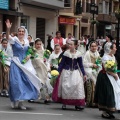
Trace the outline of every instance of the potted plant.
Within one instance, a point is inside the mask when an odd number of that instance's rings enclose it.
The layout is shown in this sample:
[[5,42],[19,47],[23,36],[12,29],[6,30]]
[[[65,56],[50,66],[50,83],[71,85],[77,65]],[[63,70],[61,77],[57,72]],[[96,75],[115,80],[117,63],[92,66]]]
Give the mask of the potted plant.
[[115,14],[116,18],[120,19],[120,9],[116,9],[118,10],[115,10]]
[[97,24],[98,26],[99,22],[96,20],[91,19],[90,23],[91,21],[91,24]]

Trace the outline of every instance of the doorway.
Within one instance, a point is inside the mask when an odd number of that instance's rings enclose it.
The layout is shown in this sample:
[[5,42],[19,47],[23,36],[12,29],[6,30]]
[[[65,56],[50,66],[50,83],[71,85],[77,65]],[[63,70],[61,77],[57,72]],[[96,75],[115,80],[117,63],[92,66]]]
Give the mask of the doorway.
[[45,19],[43,18],[37,18],[36,21],[36,37],[41,39],[44,45],[45,43]]

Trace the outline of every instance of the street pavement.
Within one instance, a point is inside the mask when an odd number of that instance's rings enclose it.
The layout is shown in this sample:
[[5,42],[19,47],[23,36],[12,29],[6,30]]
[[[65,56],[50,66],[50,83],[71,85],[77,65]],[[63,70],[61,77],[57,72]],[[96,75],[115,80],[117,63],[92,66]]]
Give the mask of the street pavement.
[[[10,105],[10,101],[9,98],[6,98],[0,97],[0,120],[105,120],[101,118],[101,112],[97,109],[93,108],[95,109],[89,108],[85,108],[85,110],[81,111],[76,111],[74,107],[75,106],[67,106],[67,110],[62,110],[61,107],[63,105],[56,103],[44,104],[43,100],[35,103],[31,103],[25,102],[24,104],[27,108],[27,110],[25,110],[11,109]],[[118,118],[115,120],[120,120],[120,113],[115,113],[116,118]]]

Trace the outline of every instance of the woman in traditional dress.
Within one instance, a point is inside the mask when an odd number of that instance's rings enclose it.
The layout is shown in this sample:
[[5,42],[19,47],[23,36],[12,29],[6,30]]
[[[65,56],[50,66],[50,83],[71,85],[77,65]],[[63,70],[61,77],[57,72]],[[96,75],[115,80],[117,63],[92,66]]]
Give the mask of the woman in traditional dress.
[[105,45],[108,41],[109,43],[112,42],[113,38],[111,35],[106,35],[106,41],[103,42],[102,48],[100,52],[100,56],[103,57],[104,53],[105,53],[104,48]]
[[49,62],[51,66],[51,70],[57,70],[58,68],[59,60],[59,56],[61,53],[61,49],[59,44],[56,44],[54,48],[55,48],[51,55],[50,56],[49,60],[47,61]]
[[103,111],[102,116],[103,118],[112,119],[116,117],[112,114],[117,110],[120,110],[120,80],[117,74],[117,73],[110,72],[105,69],[105,65],[107,61],[111,60],[116,61],[114,55],[116,51],[116,45],[111,43],[112,42],[107,42],[104,47],[105,54],[104,55],[102,59],[103,65],[103,69],[98,75],[97,81],[96,83],[95,94],[94,101],[98,106],[100,108],[98,109]]
[[[27,51],[29,46],[29,42],[27,38],[28,37],[27,30],[23,27],[18,28],[18,37],[11,37],[10,34],[10,30],[12,25],[9,20],[6,21],[7,33],[7,38],[12,46],[13,54],[13,56],[10,68],[10,76],[9,87],[9,91],[10,99],[12,103],[11,104],[12,108],[20,107],[18,108],[22,109],[26,109],[27,108],[23,106],[22,101],[26,100],[37,99],[38,99],[39,92],[42,86],[41,83],[42,83],[38,77],[36,77],[36,73],[33,67],[30,59],[31,55],[26,56]],[[26,59],[27,62],[24,64],[22,64],[23,59]]]
[[48,70],[49,70],[51,69],[46,67],[48,66],[46,65],[43,57],[44,55],[44,50],[42,41],[38,38],[35,40],[35,48],[37,52],[38,57],[32,60],[33,65],[36,71],[37,75],[40,79],[42,82],[43,83],[44,83],[42,88],[41,91],[41,99],[42,99],[46,100],[44,102],[46,103],[50,101],[50,94],[52,93],[53,89],[51,85],[50,86],[50,81],[48,77]]
[[97,44],[96,41],[92,41],[89,45],[89,49],[84,56],[83,61],[84,67],[87,77],[87,81],[85,83],[86,99],[87,106],[94,106],[93,99],[94,101],[94,91],[96,83],[98,73],[99,73],[101,66],[99,66],[96,64],[96,60],[99,60],[100,58],[100,56],[97,50],[98,46],[97,48]]
[[78,51],[81,52],[81,53],[83,57],[86,52],[86,43],[85,38],[84,40],[82,36],[81,40],[78,41]]
[[[84,86],[84,81],[86,78],[85,72],[83,67],[82,58],[80,52],[76,50],[77,44],[78,44],[76,40],[72,41],[71,40],[69,47],[70,49],[66,51],[63,55],[62,60],[60,63],[58,70],[60,74],[60,76],[57,81],[55,87],[53,91],[53,100],[59,102],[63,103],[62,109],[66,109],[66,105],[74,105],[76,109],[83,109],[85,105],[85,101]],[[81,75],[83,74],[83,76]],[[82,74],[81,73],[82,71]]]
[[0,65],[0,69],[1,67],[0,72],[0,90],[1,96],[7,96],[8,97],[9,96],[8,92],[9,86],[9,69],[11,62],[11,61],[13,54],[12,49],[9,43],[8,44],[8,40],[5,38],[3,38],[0,45],[0,49],[4,54],[4,58],[5,56],[4,60],[5,64],[4,66],[1,62]]

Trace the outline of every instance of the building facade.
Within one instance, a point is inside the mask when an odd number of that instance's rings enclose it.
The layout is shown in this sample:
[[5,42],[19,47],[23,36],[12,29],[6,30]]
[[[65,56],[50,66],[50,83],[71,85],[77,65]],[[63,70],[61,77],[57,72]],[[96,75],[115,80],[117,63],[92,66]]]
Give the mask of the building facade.
[[[47,34],[54,36],[56,31],[58,30],[58,10],[64,7],[64,2],[61,0],[26,0],[18,0],[20,1],[14,0],[10,0],[9,5],[9,10],[0,10],[6,12],[5,14],[1,14],[0,17],[3,24],[3,26],[1,28],[0,32],[5,31],[5,26],[4,22],[6,19],[10,19],[10,20],[13,24],[12,30],[10,31],[17,31],[18,26],[24,26],[28,29],[29,35],[30,33],[33,37],[34,38],[41,38],[44,43],[47,44],[46,40],[47,38]],[[11,10],[16,15],[9,15]],[[3,13],[2,11],[1,13]]]
[[[69,22],[66,23],[61,23],[63,22],[59,21],[59,30],[64,31],[65,35],[63,36],[67,36],[67,35],[69,32],[73,34],[73,37],[74,35],[76,39],[80,39],[83,35],[91,35],[92,31],[91,33],[91,25],[90,21],[92,17],[92,15],[90,13],[90,8],[91,0],[65,0],[64,3],[64,9],[61,9],[59,13],[60,17],[60,18],[64,18],[69,19]],[[97,0],[94,0],[95,3],[97,3]],[[70,22],[71,20],[76,22]]]
[[[110,34],[114,36],[115,38],[116,34],[116,30],[115,28],[117,21],[117,20],[114,13],[119,4],[118,5],[118,0],[64,0],[64,9],[61,9],[59,12],[59,16],[61,20],[60,22],[59,20],[59,30],[63,31],[63,36],[67,36],[67,35],[69,32],[72,33],[75,38],[79,39],[84,35],[92,35],[93,25],[94,27],[94,38],[96,38],[98,36],[105,36],[106,34]],[[100,24],[92,24],[91,21],[93,19],[93,15],[90,12],[90,7],[91,3],[95,3],[96,6],[98,6],[98,15],[95,14],[94,16],[94,20],[98,22]],[[69,22],[62,22],[66,20],[65,19],[65,18],[68,19]],[[63,17],[64,19],[62,19]],[[74,22],[71,22],[72,21]]]
[[118,5],[118,0],[99,0],[98,3],[99,8],[98,13],[99,11],[98,17],[96,18],[99,22],[100,23],[98,27],[97,25],[97,35],[100,36],[104,36],[108,34],[110,34],[114,37],[116,37],[116,28],[117,20],[115,16],[115,11],[117,8],[119,4]]

